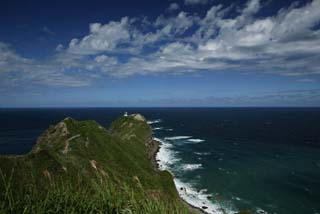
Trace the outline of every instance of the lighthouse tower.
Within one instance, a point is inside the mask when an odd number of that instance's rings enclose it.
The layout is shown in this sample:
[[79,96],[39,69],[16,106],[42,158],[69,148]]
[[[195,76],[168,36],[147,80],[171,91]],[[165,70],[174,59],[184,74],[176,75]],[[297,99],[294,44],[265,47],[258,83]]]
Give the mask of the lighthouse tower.
[[125,111],[124,116],[127,117],[128,115],[127,111],[126,113]]

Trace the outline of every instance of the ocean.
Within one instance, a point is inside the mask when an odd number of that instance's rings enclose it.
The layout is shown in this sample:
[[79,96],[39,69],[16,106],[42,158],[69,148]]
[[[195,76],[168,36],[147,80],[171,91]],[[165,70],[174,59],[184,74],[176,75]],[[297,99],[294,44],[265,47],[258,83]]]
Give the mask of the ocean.
[[107,128],[113,120],[122,115],[126,111],[130,113],[140,113],[144,115],[154,130],[154,137],[162,143],[157,159],[160,169],[169,170],[173,175],[178,190],[182,198],[194,206],[199,207],[209,213],[236,213],[240,211],[246,213],[295,214],[320,214],[320,108],[314,108],[94,108],[64,109],[0,109],[0,154],[24,154],[30,151],[35,143],[38,136],[51,125],[56,123],[68,116],[78,119],[94,119]]

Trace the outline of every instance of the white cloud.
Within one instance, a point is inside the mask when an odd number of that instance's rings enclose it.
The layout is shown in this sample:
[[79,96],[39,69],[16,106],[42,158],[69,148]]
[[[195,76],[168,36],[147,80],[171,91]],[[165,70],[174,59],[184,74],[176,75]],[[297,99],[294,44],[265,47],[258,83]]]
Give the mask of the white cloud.
[[171,3],[167,9],[169,12],[172,12],[177,10],[181,7],[176,3]]
[[69,75],[62,71],[66,69],[59,60],[55,59],[48,61],[39,61],[26,58],[23,57],[14,52],[7,44],[0,42],[0,77],[1,87],[8,88],[14,87],[18,87],[24,84],[27,85],[37,84],[42,85],[59,86],[78,87],[82,86],[89,85],[89,80],[84,77]]
[[91,54],[95,54],[107,51],[113,51],[119,48],[120,45],[130,42],[131,34],[129,28],[130,23],[128,18],[124,17],[118,22],[111,22],[105,25],[99,24],[101,23],[96,23],[90,24],[90,35],[86,36],[80,40],[75,38],[70,41],[68,51],[74,54],[81,54],[86,55]]
[[[283,9],[271,16],[256,18],[256,14],[260,12],[263,8],[259,0],[251,0],[239,8],[236,4],[226,7],[219,5],[212,6],[203,17],[182,11],[175,15],[161,15],[153,21],[146,18],[132,18],[124,17],[118,21],[112,21],[106,24],[94,23],[89,25],[89,33],[81,38],[71,39],[68,45],[64,48],[62,44],[57,46],[55,55],[50,59],[43,61],[28,59],[20,56],[4,43],[0,43],[0,73],[7,73],[11,71],[23,73],[18,79],[34,80],[40,83],[53,85],[64,84],[72,85],[71,81],[74,80],[74,87],[89,84],[93,75],[106,75],[122,77],[138,74],[145,75],[163,73],[168,74],[199,73],[203,70],[214,72],[227,70],[232,71],[259,72],[289,76],[311,76],[320,74],[320,31],[318,26],[320,19],[320,0],[315,0],[300,7],[295,4],[288,8]],[[237,15],[230,18],[229,14],[235,10]],[[44,78],[51,77],[50,81]]]
[[208,0],[184,0],[184,2],[186,5],[190,5],[203,4],[207,4],[208,2]]
[[100,63],[105,63],[107,62],[111,64],[117,64],[117,59],[113,57],[109,57],[105,55],[100,55],[96,57],[95,58],[95,62]]
[[0,42],[0,73],[7,73],[11,71],[17,71],[23,68],[23,67],[31,65],[33,62],[33,60],[24,58],[20,56],[11,48],[7,44]]
[[176,36],[175,39],[180,35],[182,34],[192,26],[195,22],[196,21],[194,17],[189,15],[185,12],[180,12],[177,16],[168,18],[166,18],[163,16],[159,16],[155,22],[155,26],[159,28],[162,35],[172,35]]
[[56,47],[56,51],[58,51],[58,52],[63,50],[64,48],[65,47],[61,44],[60,44]]

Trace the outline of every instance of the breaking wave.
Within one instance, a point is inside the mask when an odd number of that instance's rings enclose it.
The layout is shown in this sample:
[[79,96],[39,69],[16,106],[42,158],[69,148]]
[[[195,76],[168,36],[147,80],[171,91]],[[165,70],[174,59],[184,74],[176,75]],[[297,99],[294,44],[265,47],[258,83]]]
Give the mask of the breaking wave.
[[188,139],[187,141],[191,142],[196,143],[204,142],[206,140],[200,139]]
[[194,170],[203,168],[202,165],[203,164],[185,164],[181,166],[182,170],[187,171],[193,171]]
[[191,138],[193,136],[174,136],[172,137],[166,137],[163,139],[168,140],[179,140]]
[[155,119],[157,120],[151,120],[146,122],[151,125],[151,124],[155,124],[160,123],[163,121],[160,119]]
[[[181,198],[189,204],[202,210],[206,213],[213,214],[222,214],[226,213],[230,214],[237,213],[232,210],[234,209],[224,207],[222,208],[220,204],[214,203],[211,200],[213,196],[210,194],[208,194],[206,189],[199,190],[195,188],[193,183],[186,182],[179,178],[175,177],[174,182],[177,190]],[[178,156],[178,152],[174,150],[174,145],[169,141],[173,140],[188,139],[192,136],[177,136],[173,137],[166,137],[163,139],[157,138],[153,138],[160,143],[160,147],[158,152],[156,155],[156,159],[160,170],[167,170],[175,176],[175,172],[176,170],[184,172],[187,171],[191,171],[203,168],[202,164],[180,164],[181,160]]]

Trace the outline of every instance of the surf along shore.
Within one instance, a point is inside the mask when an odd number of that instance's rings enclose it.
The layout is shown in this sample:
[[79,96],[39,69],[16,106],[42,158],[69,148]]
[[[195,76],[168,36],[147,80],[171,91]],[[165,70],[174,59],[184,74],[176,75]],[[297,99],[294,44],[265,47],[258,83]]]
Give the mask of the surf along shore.
[[[157,155],[161,147],[161,142],[155,138],[151,136],[147,143],[148,151],[148,157],[155,169],[156,170],[160,170],[159,164],[157,159]],[[208,213],[198,207],[196,207],[192,205],[183,199],[181,196],[177,186],[176,187],[177,191],[180,198],[183,203],[188,207],[190,214],[206,214]],[[185,191],[186,192],[185,188],[182,188],[181,191]],[[170,172],[173,178],[174,178],[174,175]],[[202,207],[205,208],[205,207],[206,206]]]

